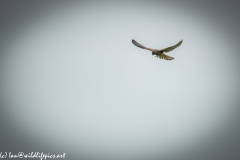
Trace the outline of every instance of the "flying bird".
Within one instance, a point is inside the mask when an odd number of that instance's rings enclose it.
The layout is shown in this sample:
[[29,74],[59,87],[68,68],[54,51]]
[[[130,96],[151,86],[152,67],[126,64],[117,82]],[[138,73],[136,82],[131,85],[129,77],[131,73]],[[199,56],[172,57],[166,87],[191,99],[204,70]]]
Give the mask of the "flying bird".
[[154,49],[148,48],[140,44],[134,40],[132,38],[132,43],[136,46],[141,48],[144,49],[151,51],[152,51],[152,55],[156,55],[157,58],[168,60],[173,60],[174,58],[167,55],[166,54],[166,53],[171,51],[180,46],[183,40],[180,41],[180,42],[173,46],[159,50],[158,49]]

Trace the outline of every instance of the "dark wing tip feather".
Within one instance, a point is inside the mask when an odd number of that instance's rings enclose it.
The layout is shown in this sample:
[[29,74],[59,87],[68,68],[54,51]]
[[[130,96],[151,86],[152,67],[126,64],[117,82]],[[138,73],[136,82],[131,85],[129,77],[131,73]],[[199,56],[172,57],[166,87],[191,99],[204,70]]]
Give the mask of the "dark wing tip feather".
[[179,45],[181,45],[183,41],[182,39],[179,43]]
[[177,47],[181,45],[183,41],[183,40],[179,41],[175,46]]
[[132,43],[136,46],[143,49],[147,49],[148,48],[140,44],[133,39],[132,38]]
[[180,46],[182,44],[183,40],[180,41],[176,44],[173,46],[163,49],[159,50],[162,52],[169,52]]

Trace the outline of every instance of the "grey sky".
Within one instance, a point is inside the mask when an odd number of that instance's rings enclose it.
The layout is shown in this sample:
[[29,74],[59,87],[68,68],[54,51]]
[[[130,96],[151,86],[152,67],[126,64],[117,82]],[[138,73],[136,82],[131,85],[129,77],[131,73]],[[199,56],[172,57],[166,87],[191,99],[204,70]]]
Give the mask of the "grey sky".
[[[0,67],[1,78],[2,112],[10,121],[3,126],[14,126],[20,134],[30,137],[35,140],[23,149],[27,152],[31,152],[31,146],[35,144],[37,150],[47,146],[46,152],[66,152],[70,159],[87,157],[91,159],[137,159],[177,157],[195,152],[194,158],[205,153],[194,151],[213,145],[217,145],[218,137],[232,133],[230,129],[235,128],[236,116],[240,114],[238,108],[239,100],[238,42],[239,34],[234,34],[235,26],[231,25],[236,17],[232,12],[236,8],[220,4],[215,4],[199,3],[151,1],[127,2],[80,2],[49,4],[43,1],[42,5],[31,5],[25,14],[20,14],[18,19],[13,21],[10,29],[4,28],[4,36],[7,37],[2,50]],[[173,45],[183,39],[182,46],[167,54],[174,57],[174,61],[167,61],[156,58],[148,51],[135,47],[131,42],[131,38],[150,48],[159,49]],[[225,14],[221,13],[221,8],[225,6],[227,10]],[[218,152],[214,150],[209,156],[215,156]],[[11,151],[12,146],[8,144],[7,150]],[[22,151],[15,147],[16,152]]]

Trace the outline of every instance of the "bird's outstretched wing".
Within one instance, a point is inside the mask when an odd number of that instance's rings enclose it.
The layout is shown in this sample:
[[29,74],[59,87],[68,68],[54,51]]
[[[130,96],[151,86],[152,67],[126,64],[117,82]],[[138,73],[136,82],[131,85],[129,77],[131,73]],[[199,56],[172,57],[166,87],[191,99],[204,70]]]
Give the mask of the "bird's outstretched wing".
[[168,60],[173,60],[174,58],[167,55],[163,53],[160,54],[155,56],[158,58]]
[[180,42],[173,46],[163,49],[162,49],[158,51],[162,53],[165,52],[169,52],[180,46],[183,40],[180,41]]
[[136,46],[143,49],[146,49],[152,51],[154,50],[150,48],[148,48],[140,44],[134,40],[132,40],[132,43]]

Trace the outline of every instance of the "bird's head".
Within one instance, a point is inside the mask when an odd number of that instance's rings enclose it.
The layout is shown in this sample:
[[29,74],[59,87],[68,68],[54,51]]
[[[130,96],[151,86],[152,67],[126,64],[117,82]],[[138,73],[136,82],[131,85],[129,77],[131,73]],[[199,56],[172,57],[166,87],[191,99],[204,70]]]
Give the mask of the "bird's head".
[[157,55],[155,54],[159,51],[155,49],[155,50],[152,51],[152,55]]

